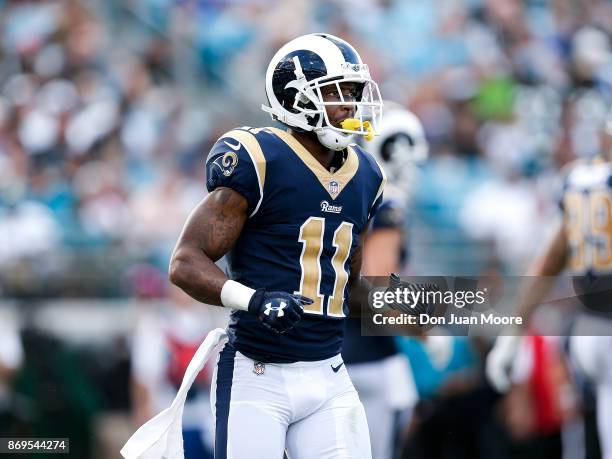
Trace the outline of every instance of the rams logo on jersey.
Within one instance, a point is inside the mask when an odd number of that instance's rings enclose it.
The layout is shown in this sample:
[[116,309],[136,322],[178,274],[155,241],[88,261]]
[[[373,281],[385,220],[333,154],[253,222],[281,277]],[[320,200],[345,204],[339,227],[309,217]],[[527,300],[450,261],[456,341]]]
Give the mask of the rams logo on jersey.
[[227,152],[222,156],[216,159],[213,163],[222,171],[223,175],[227,177],[231,175],[238,163],[238,156],[233,152]]
[[321,206],[321,211],[323,212],[336,213],[340,213],[342,210],[342,206],[338,206],[330,205],[328,201],[323,200],[320,204]]

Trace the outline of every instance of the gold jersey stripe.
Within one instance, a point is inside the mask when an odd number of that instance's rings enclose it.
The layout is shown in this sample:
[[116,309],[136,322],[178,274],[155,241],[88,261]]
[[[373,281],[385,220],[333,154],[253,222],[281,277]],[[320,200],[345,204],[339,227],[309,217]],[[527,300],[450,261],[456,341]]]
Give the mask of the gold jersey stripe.
[[251,217],[257,212],[261,204],[263,197],[266,173],[266,160],[258,141],[252,133],[245,131],[236,129],[227,133],[222,137],[229,137],[236,140],[242,144],[249,155],[254,165],[259,185],[260,194],[260,198],[257,205],[249,217]]
[[322,277],[320,262],[320,258],[323,248],[323,242],[325,223],[325,219],[318,217],[310,217],[300,228],[299,240],[303,245],[302,253],[300,259],[301,272],[300,289],[298,293],[312,299],[313,303],[304,307],[306,313],[321,315],[323,314],[323,303],[324,297],[320,292],[321,277]]
[[384,169],[377,160],[376,162],[377,164],[381,173],[382,177],[381,183],[374,200],[372,203],[373,206],[375,202],[376,202],[383,192],[386,185],[387,179]]
[[345,300],[344,293],[348,280],[349,274],[345,268],[345,264],[349,257],[352,244],[352,236],[353,224],[346,222],[342,222],[340,226],[335,231],[333,239],[333,246],[337,249],[332,259],[332,265],[336,274],[333,292],[332,296],[328,299],[327,315],[334,317],[344,317],[343,305]]

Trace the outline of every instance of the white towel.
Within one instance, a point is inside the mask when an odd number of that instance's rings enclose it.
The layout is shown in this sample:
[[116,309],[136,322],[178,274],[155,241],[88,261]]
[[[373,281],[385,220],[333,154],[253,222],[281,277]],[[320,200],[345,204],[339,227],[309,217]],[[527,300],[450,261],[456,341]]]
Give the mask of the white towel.
[[141,426],[126,443],[120,452],[125,459],[184,459],[182,431],[182,415],[187,394],[195,379],[210,357],[214,349],[227,335],[224,329],[219,328],[210,332],[200,346],[189,364],[180,387],[175,398],[170,407],[164,410]]

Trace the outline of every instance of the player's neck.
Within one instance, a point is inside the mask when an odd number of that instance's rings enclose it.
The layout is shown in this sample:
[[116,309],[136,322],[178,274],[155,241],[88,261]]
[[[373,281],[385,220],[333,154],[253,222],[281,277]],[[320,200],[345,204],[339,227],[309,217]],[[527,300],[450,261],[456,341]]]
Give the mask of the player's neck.
[[337,152],[326,148],[318,141],[316,134],[309,132],[297,132],[290,129],[288,132],[296,138],[300,143],[325,169],[329,170],[330,167]]

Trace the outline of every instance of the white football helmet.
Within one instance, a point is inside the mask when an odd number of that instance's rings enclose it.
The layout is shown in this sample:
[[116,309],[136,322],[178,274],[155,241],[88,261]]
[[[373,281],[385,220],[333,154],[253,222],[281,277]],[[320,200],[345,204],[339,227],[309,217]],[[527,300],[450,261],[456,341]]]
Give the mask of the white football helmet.
[[[301,36],[290,41],[275,54],[268,67],[266,75],[266,90],[269,106],[262,105],[262,109],[271,114],[272,118],[295,129],[315,132],[321,144],[330,149],[339,150],[346,148],[350,143],[355,143],[352,139],[355,134],[370,138],[377,134],[382,116],[382,101],[377,84],[371,79],[367,65],[363,63],[358,53],[349,43],[333,35],[318,33]],[[341,127],[335,127],[330,123],[326,108],[335,105],[355,105],[355,118],[343,123]],[[339,85],[343,83],[357,83],[359,93],[355,99],[345,100]],[[332,84],[340,97],[340,101],[328,102],[323,100],[321,89]]]
[[380,134],[366,144],[360,142],[361,146],[374,156],[383,169],[387,177],[386,195],[401,193],[404,197],[408,193],[415,169],[414,165],[426,161],[429,149],[422,123],[411,111],[396,103],[385,101],[385,116],[380,128]]

